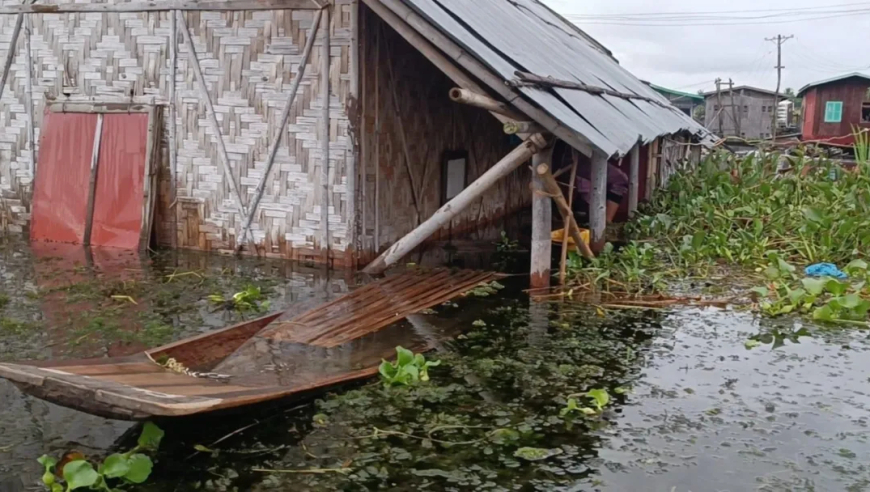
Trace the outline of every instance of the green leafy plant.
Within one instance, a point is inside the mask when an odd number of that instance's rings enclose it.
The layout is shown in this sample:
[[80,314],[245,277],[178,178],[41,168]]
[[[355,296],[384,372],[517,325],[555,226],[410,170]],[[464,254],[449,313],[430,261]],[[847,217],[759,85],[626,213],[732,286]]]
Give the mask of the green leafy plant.
[[416,383],[429,381],[429,368],[439,366],[441,361],[427,361],[422,354],[415,354],[409,350],[400,346],[396,348],[397,354],[397,360],[394,362],[383,360],[379,368],[379,372],[382,380],[386,386],[406,386],[416,384]]
[[260,288],[255,286],[249,285],[243,290],[234,294],[229,300],[220,294],[216,294],[209,296],[209,300],[215,304],[220,305],[226,309],[240,311],[263,311],[268,310],[270,304],[263,294]]
[[44,468],[42,479],[43,483],[50,492],[61,492],[82,489],[110,492],[119,491],[124,485],[145,483],[152,471],[153,462],[145,452],[153,452],[157,450],[164,435],[163,430],[148,421],[144,426],[136,447],[125,453],[116,453],[106,457],[98,467],[84,458],[68,461],[58,468],[58,460],[45,454],[37,460]]
[[[560,416],[564,417],[572,413],[580,413],[589,416],[598,415],[602,413],[606,406],[608,406],[611,400],[610,395],[606,389],[593,389],[582,395],[570,395],[568,399],[567,404],[560,412]],[[576,397],[585,396],[591,403],[591,407],[587,406],[580,406]]]

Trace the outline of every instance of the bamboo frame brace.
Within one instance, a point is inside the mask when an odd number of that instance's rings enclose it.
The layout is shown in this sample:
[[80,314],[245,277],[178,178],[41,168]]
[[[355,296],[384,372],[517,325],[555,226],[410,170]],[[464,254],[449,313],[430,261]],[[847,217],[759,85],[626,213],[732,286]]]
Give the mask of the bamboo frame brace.
[[521,114],[515,111],[506,104],[481,94],[466,89],[454,88],[449,91],[449,96],[452,101],[473,106],[487,110],[491,112],[500,114],[508,118],[513,121],[524,121],[526,118]]
[[590,248],[582,238],[580,234],[580,229],[566,200],[558,184],[550,171],[550,166],[546,164],[542,164],[536,167],[536,172],[543,183],[546,191],[550,194],[557,206],[566,224],[570,224],[570,234],[576,245],[578,252],[586,258],[591,260],[595,257]]
[[542,134],[535,134],[527,139],[519,146],[488,170],[419,226],[399,240],[365,268],[363,272],[371,274],[382,274],[386,269],[395,264],[421,244],[428,238],[447,224],[489,189],[500,179],[506,176],[525,163],[536,153],[547,147],[548,141]]
[[290,114],[310,57],[319,28],[323,11],[318,11],[313,20],[303,52],[298,71],[292,83],[286,103],[282,113],[280,123],[272,142],[266,163],[266,168],[255,191],[255,197],[249,208],[240,240],[237,246],[237,251],[241,250],[250,234],[250,243],[256,252],[255,241],[251,229],[253,219],[257,212],[268,181],[274,167],[275,161]]

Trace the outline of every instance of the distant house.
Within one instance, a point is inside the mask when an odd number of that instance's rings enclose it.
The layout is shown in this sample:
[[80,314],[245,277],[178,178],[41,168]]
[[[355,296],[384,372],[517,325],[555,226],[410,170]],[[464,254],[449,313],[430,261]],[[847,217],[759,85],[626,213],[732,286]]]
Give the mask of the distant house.
[[824,140],[828,143],[846,145],[851,145],[853,141],[852,132],[854,127],[870,129],[870,75],[858,73],[852,73],[809,84],[798,91],[798,96],[804,98],[803,107],[802,140]]
[[672,105],[676,107],[689,116],[693,117],[695,112],[695,108],[704,105],[704,97],[698,94],[688,93],[670,89],[647,82],[646,83],[654,90],[668,99]]
[[772,127],[776,110],[776,92],[748,86],[733,87],[733,92],[729,89],[724,89],[719,93],[712,91],[703,93],[706,102],[704,124],[708,129],[722,137],[734,136],[749,139],[763,139],[772,137]]

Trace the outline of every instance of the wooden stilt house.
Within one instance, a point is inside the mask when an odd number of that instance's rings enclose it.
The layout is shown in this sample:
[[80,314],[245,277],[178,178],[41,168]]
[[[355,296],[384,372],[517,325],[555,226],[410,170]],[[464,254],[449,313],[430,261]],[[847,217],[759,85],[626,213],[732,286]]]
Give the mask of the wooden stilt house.
[[[697,145],[710,140],[704,129],[619,65],[607,49],[537,0],[168,0],[105,2],[35,1],[0,6],[0,60],[5,61],[0,82],[0,226],[13,233],[33,229],[40,201],[71,203],[81,227],[69,232],[73,240],[91,240],[91,231],[112,230],[115,201],[136,196],[126,225],[140,219],[142,241],[175,247],[329,262],[337,266],[365,266],[372,272],[383,271],[429,239],[476,230],[526,206],[534,209],[533,273],[549,270],[550,199],[549,150],[558,138],[592,159],[593,202],[590,209],[593,245],[603,239],[606,162],[621,162],[631,176],[628,213]],[[147,114],[148,127],[135,134],[141,166],[130,171],[124,152],[107,168],[134,175],[124,192],[112,189],[102,167],[126,114]],[[81,170],[73,174],[53,160],[58,155],[73,156]],[[52,116],[70,114],[97,115],[79,125]],[[97,128],[74,138],[81,125]]]

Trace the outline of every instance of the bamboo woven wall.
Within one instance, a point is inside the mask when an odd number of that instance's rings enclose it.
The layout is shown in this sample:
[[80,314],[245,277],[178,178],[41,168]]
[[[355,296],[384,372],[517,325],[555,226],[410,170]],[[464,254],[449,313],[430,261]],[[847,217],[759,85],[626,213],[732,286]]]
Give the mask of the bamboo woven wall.
[[[467,151],[469,156],[467,178],[468,185],[517,146],[521,142],[504,134],[501,124],[486,111],[451,102],[447,92],[456,85],[370,10],[361,7],[361,80],[363,125],[361,167],[365,174],[360,210],[364,215],[363,252],[370,253],[378,247],[381,251],[416,227],[416,215],[411,184],[406,166],[402,142],[402,131],[407,142],[411,171],[418,189],[421,220],[426,219],[441,207],[442,163],[446,151]],[[499,228],[478,228],[478,224],[492,221],[529,204],[532,198],[529,189],[530,171],[524,166],[499,183],[451,223],[453,236],[466,232],[476,239],[491,239],[476,236]],[[396,116],[390,74],[392,68],[400,113]],[[452,234],[449,226],[430,240],[445,239]]]
[[[315,13],[310,9],[237,12],[189,12],[185,14],[241,192],[249,204],[264,169],[271,137],[277,125]],[[164,105],[168,103],[170,27],[170,13],[136,13],[31,14],[34,120],[37,141],[46,99],[84,101],[94,99]],[[228,252],[234,250],[241,221],[221,170],[217,142],[179,34],[176,86],[178,149],[177,205],[171,209],[171,178],[165,134],[156,226],[158,243],[169,245],[175,233],[179,247]],[[254,222],[254,234],[266,256],[289,258],[318,257],[322,201],[320,140],[322,136],[319,39],[309,61],[272,176]],[[352,0],[335,0],[331,15],[330,178],[329,214],[331,251],[342,264],[349,253],[347,169],[351,152],[346,105],[349,98]],[[29,220],[31,177],[27,138],[25,38],[23,29],[7,86],[0,103],[0,225],[15,233],[25,229]],[[0,60],[9,49],[15,15],[0,16]]]

